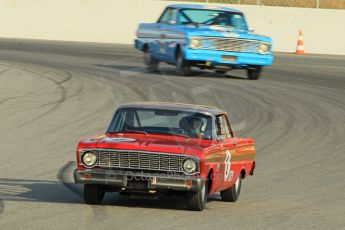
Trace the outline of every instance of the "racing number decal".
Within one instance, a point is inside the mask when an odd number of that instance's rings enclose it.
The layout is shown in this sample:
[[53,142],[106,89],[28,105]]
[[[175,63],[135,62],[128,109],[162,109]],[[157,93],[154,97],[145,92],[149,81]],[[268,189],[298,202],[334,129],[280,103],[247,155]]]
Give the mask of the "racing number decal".
[[230,170],[231,168],[231,152],[228,150],[226,150],[226,157],[224,163],[225,164],[224,171],[224,181],[226,181],[231,180],[232,176],[232,174]]

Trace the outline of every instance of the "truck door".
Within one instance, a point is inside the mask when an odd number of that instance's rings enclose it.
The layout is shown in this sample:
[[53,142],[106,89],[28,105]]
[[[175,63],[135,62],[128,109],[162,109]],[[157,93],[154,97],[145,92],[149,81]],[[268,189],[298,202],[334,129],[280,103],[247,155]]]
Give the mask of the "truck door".
[[172,55],[173,51],[171,44],[175,42],[173,38],[172,37],[173,30],[172,28],[177,25],[176,24],[178,10],[173,8],[167,8],[163,14],[159,21],[160,30],[159,45],[159,56],[166,61],[171,61],[170,59]]

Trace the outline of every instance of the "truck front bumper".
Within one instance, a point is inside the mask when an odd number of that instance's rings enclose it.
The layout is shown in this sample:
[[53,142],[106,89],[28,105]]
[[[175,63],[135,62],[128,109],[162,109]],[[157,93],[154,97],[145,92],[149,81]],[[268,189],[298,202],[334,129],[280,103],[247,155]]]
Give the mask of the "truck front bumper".
[[243,68],[247,66],[253,66],[251,65],[260,66],[265,66],[272,65],[273,61],[273,57],[272,54],[261,54],[241,52],[229,52],[213,50],[209,50],[195,49],[185,48],[184,53],[184,59],[191,61],[204,62],[211,67],[219,65],[227,65],[232,66],[238,68]]
[[92,184],[107,185],[115,187],[119,189],[148,191],[151,190],[164,190],[187,191],[199,191],[203,188],[204,184],[204,178],[199,176],[193,176],[171,175],[155,173],[137,172],[117,170],[97,169],[92,169],[80,170],[76,169],[74,172],[74,177],[75,183],[86,184]]

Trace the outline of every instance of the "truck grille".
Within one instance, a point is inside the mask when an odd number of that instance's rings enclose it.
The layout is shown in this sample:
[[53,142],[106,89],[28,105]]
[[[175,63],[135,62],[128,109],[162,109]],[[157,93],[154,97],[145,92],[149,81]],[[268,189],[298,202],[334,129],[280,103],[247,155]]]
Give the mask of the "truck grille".
[[182,172],[182,162],[187,156],[176,154],[162,153],[142,152],[130,151],[126,151],[104,150],[103,149],[98,151],[98,159],[97,166],[104,168],[122,168],[129,169],[150,170],[161,171]]
[[203,36],[205,37],[200,37],[201,42],[201,46],[199,49],[217,50],[221,51],[238,52],[260,53],[258,48],[261,44],[265,44],[268,45],[270,44],[260,41],[254,40],[250,40],[234,38],[214,37],[209,37]]

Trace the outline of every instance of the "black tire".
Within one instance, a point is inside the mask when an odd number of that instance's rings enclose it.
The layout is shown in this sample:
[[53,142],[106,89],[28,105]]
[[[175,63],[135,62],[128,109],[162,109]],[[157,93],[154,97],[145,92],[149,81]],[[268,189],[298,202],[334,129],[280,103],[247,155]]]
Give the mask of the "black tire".
[[143,55],[144,63],[146,66],[147,71],[150,72],[158,70],[159,60],[158,60],[152,56],[148,47],[146,47],[143,52]]
[[177,54],[176,61],[176,69],[177,73],[181,76],[190,76],[192,72],[191,70],[191,66],[189,62],[185,60],[184,61],[183,54],[180,50]]
[[120,191],[119,193],[118,191],[119,195],[124,196],[130,196],[130,194],[129,193],[124,191]]
[[256,66],[254,67],[249,67],[247,70],[247,75],[248,79],[253,80],[257,80],[259,79],[261,74],[262,68],[261,66]]
[[240,176],[237,179],[237,180],[234,185],[226,190],[220,192],[222,200],[228,202],[236,202],[238,199],[240,195],[241,190],[241,186],[242,180]]
[[90,184],[85,184],[84,187],[84,199],[85,203],[94,205],[98,205],[101,204],[105,194],[105,192],[100,185]]
[[206,207],[208,191],[208,183],[205,183],[204,188],[197,192],[187,192],[186,197],[186,201],[187,207],[189,210],[196,211],[201,211]]
[[216,70],[214,71],[218,74],[226,74],[227,71],[225,70]]

